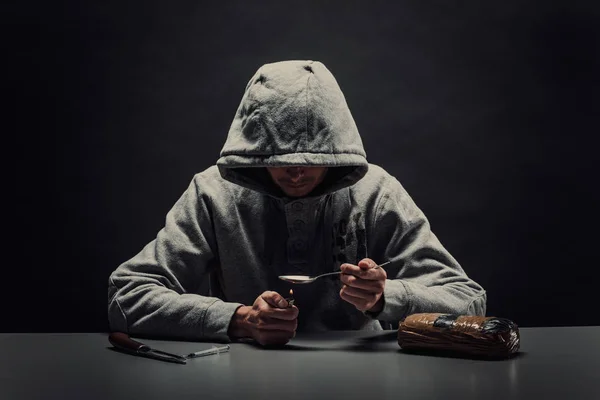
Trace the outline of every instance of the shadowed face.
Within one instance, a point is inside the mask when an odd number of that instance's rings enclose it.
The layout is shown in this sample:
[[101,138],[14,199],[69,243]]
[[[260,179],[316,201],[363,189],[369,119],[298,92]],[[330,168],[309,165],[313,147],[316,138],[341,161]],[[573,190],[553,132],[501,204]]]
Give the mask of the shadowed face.
[[273,180],[284,192],[287,196],[294,197],[302,197],[308,195],[316,187],[321,183],[327,171],[328,167],[289,166],[291,167],[267,167],[268,172]]

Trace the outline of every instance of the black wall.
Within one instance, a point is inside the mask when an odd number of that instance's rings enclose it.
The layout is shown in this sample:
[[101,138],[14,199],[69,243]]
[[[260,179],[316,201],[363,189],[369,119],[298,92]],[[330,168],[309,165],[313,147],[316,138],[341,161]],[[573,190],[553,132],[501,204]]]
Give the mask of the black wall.
[[262,63],[291,59],[319,59],[335,74],[358,124],[370,162],[381,165],[398,178],[430,219],[433,230],[470,275],[488,290],[488,314],[507,317],[522,326],[599,325],[596,272],[598,265],[598,150],[594,140],[599,131],[600,9],[593,1],[522,1],[484,2],[348,1],[336,6],[317,1],[222,2],[205,6],[197,2],[119,1],[22,4],[6,21],[8,49],[5,62],[4,171],[6,214],[3,266],[3,308],[0,331],[105,331],[108,274],[155,237],[167,212],[195,174],[215,163],[248,79]]

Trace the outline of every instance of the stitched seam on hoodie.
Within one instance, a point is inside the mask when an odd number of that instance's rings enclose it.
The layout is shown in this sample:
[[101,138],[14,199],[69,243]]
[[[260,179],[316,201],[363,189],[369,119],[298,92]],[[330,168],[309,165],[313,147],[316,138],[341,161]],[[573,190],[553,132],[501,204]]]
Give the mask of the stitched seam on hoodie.
[[306,114],[306,122],[304,140],[304,149],[308,149],[308,137],[309,117],[309,83],[311,76],[309,73],[306,83],[306,106],[305,110]]
[[113,300],[117,305],[117,306],[121,313],[125,322],[125,326],[127,331],[129,331],[129,323],[128,323],[126,315],[123,310],[118,300],[117,299],[117,294],[119,290],[119,289],[115,283],[114,282],[112,277],[109,277],[111,283],[116,289],[117,287],[117,293],[116,291],[114,298],[113,296]]
[[[412,294],[408,287],[402,279],[392,279],[399,281],[405,289],[406,293],[406,306],[404,314],[401,319],[408,315],[410,310],[412,306]],[[376,225],[379,218],[380,213],[380,209],[382,208],[386,201],[390,199],[390,194],[389,190],[386,190],[379,199],[376,206],[376,218],[375,216]]]
[[[200,174],[196,174],[193,180],[195,188],[196,195],[196,199],[199,203],[202,200],[204,208],[206,207],[208,216],[208,220],[210,224],[210,232],[212,237],[208,240],[205,235],[201,228],[200,229],[209,248],[213,259],[220,261],[218,257],[219,251],[218,244],[215,236],[214,211],[214,207],[210,204],[202,199],[200,188],[201,186],[198,181],[206,180],[206,178]],[[204,193],[210,200],[210,196],[205,192]],[[213,250],[213,244],[215,248]]]
[[412,306],[412,294],[408,287],[402,279],[398,280],[400,281],[404,288],[406,292],[406,307],[405,312],[401,319],[405,317],[410,314],[410,310]]
[[216,299],[207,307],[202,315],[201,320],[201,337],[205,337],[205,329],[206,315],[208,314],[208,310],[220,299]]
[[474,298],[468,303],[466,311],[467,313],[467,315],[469,311],[474,302],[482,298],[486,295],[486,291],[484,290],[483,292],[478,295]]
[[374,226],[371,226],[371,231],[372,233],[375,228],[376,230],[376,226],[378,223],[380,214],[380,210],[383,205],[389,198],[389,192],[385,191],[377,201],[377,203],[375,207],[375,211]]

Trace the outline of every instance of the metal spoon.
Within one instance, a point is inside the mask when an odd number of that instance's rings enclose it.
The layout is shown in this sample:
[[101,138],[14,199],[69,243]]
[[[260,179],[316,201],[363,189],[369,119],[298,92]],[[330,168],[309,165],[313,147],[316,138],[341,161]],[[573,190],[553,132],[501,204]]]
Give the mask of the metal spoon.
[[[297,284],[304,284],[311,283],[320,278],[326,276],[333,275],[337,275],[342,273],[340,270],[335,272],[327,273],[312,277],[305,275],[285,275],[279,276],[279,279],[292,283]],[[391,260],[381,264],[373,268],[374,269],[380,268],[385,266],[391,263]]]

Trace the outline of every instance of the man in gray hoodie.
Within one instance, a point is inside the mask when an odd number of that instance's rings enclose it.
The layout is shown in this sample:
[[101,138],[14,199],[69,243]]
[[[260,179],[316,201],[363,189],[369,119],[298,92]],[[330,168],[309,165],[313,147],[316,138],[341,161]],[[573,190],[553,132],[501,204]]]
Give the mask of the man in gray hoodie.
[[[335,78],[322,63],[313,61],[286,61],[262,65],[248,83],[216,165],[196,174],[188,188],[167,215],[165,225],[141,252],[118,267],[109,277],[108,314],[111,331],[195,340],[227,341],[247,337],[263,345],[286,343],[299,331],[352,330],[381,330],[384,323],[397,323],[410,314],[424,312],[485,315],[487,293],[471,279],[430,230],[429,222],[398,181],[380,167],[368,163],[357,127]],[[293,287],[295,304],[291,307],[285,297],[293,285],[277,278],[287,274],[317,275],[342,269],[342,274]],[[392,262],[385,269],[373,267],[388,260]]]

